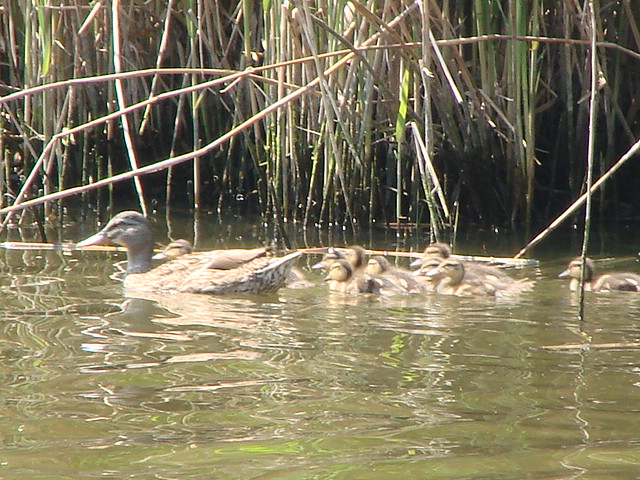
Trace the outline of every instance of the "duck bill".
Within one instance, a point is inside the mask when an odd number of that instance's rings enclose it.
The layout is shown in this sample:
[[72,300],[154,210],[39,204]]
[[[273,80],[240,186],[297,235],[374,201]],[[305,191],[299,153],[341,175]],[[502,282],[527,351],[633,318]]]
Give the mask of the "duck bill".
[[434,268],[430,270],[424,274],[429,277],[433,277],[439,275],[441,272],[439,268]]
[[99,232],[94,235],[76,244],[76,248],[80,248],[88,246],[110,244],[110,240],[103,232]]
[[168,254],[167,256],[164,252],[161,252],[154,255],[153,254],[152,260],[164,260],[168,258]]
[[570,270],[568,269],[562,272],[558,275],[558,278],[562,278],[569,277],[570,275]]
[[311,269],[316,270],[318,270],[324,268],[324,261],[321,261],[311,266]]
[[422,265],[423,259],[421,258],[420,258],[413,260],[410,264],[410,268],[418,268]]

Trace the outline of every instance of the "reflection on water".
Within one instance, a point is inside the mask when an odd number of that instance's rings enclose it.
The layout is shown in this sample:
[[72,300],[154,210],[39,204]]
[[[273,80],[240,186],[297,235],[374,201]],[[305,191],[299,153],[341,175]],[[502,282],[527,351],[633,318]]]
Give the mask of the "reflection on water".
[[[317,274],[303,267],[316,286],[261,296],[211,297],[199,295],[134,295],[109,278],[113,262],[123,258],[102,253],[0,252],[1,350],[0,424],[2,433],[1,478],[220,478],[456,478],[638,478],[640,435],[636,426],[640,383],[640,294],[587,295],[587,322],[581,326],[576,319],[576,298],[557,276],[571,254],[543,262],[539,272],[526,272],[537,279],[536,288],[516,299],[459,298],[446,296],[368,297],[329,293]],[[640,271],[632,260],[623,269]]]

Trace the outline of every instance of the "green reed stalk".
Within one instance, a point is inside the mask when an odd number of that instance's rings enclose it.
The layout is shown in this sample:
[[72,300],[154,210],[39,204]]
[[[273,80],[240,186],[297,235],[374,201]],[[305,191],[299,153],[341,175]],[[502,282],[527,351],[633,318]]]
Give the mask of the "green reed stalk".
[[583,242],[581,255],[582,261],[581,267],[579,297],[579,307],[578,320],[584,321],[584,287],[586,276],[586,259],[588,250],[591,224],[591,190],[592,186],[596,124],[597,95],[598,87],[598,72],[596,42],[597,36],[595,11],[593,3],[593,0],[588,0],[587,6],[590,20],[591,40],[590,56],[591,70],[591,83],[589,121],[589,129],[587,159],[586,194],[585,217],[585,225],[583,235]]
[[405,141],[406,124],[409,98],[409,91],[411,80],[411,72],[407,69],[401,69],[402,78],[400,85],[401,89],[400,94],[400,101],[395,126],[395,136],[397,144],[396,189],[396,220],[398,227],[397,234],[400,234],[400,225],[403,217],[402,212],[403,178],[403,145]]

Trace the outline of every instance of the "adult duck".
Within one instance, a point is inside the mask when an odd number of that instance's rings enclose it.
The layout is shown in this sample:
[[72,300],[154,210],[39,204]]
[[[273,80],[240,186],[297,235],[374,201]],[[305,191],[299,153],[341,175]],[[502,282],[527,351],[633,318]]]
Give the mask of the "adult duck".
[[[585,290],[597,292],[614,291],[629,291],[636,292],[640,291],[640,276],[636,274],[627,272],[613,272],[600,275],[596,277],[594,262],[590,259],[586,257],[585,264]],[[570,290],[575,291],[579,289],[582,262],[581,258],[577,257],[570,262],[566,270],[559,274],[560,278],[570,277],[570,281],[569,286]]]
[[266,248],[221,250],[185,254],[158,267],[152,268],[154,236],[150,223],[143,215],[135,211],[125,211],[114,216],[101,231],[77,244],[78,247],[100,244],[116,244],[125,247],[127,251],[127,268],[124,283],[125,288],[148,292],[182,292],[212,294],[245,293],[263,293],[275,291],[283,285],[287,276],[301,252],[295,252],[280,258],[269,258]]
[[[190,242],[184,239],[179,239],[171,242],[165,247],[163,251],[153,256],[153,260],[172,260],[182,256],[193,252],[193,248]],[[285,281],[285,286],[288,288],[292,288],[296,289],[313,287],[313,284],[309,281],[308,281],[304,273],[297,267],[293,266],[289,272]]]

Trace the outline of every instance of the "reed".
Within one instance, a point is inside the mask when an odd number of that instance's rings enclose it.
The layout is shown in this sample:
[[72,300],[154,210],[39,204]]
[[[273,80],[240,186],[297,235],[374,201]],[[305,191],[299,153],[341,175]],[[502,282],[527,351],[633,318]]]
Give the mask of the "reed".
[[[590,105],[582,100],[591,90],[588,17],[579,2],[533,2],[480,0],[419,2],[385,1],[286,2],[173,0],[166,2],[87,2],[72,0],[59,7],[45,0],[19,0],[0,7],[0,42],[5,51],[0,88],[3,208],[39,197],[64,198],[66,190],[84,193],[87,205],[101,198],[88,184],[113,185],[111,180],[125,182],[114,190],[137,198],[142,209],[163,197],[167,203],[189,200],[193,207],[255,209],[281,223],[293,221],[307,225],[362,222],[429,223],[432,237],[446,237],[458,217],[463,222],[532,227],[550,220],[583,191]],[[596,178],[608,170],[639,136],[640,112],[633,100],[640,89],[640,7],[630,1],[595,6],[596,60],[599,69],[597,130],[593,155]],[[631,175],[615,179],[595,207],[604,213],[628,204],[638,166],[627,166]],[[57,204],[48,204],[42,216],[55,217]],[[5,225],[17,207],[0,210]],[[165,175],[142,176],[166,168]]]

